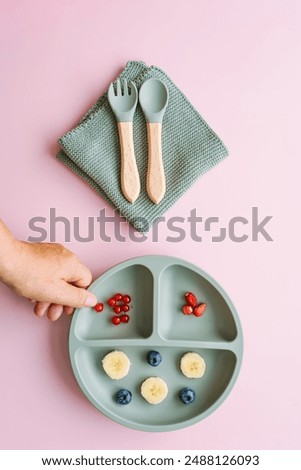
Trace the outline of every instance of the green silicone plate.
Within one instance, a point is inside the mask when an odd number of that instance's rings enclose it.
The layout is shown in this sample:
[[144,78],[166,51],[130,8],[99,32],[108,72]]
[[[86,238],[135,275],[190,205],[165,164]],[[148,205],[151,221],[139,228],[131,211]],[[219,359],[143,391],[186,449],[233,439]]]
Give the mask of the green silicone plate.
[[[230,392],[237,378],[242,358],[243,343],[241,327],[235,308],[226,293],[210,276],[196,266],[178,258],[162,256],[146,256],[129,260],[114,267],[102,275],[89,288],[105,306],[103,313],[96,313],[92,308],[82,308],[75,311],[71,324],[69,339],[69,353],[74,374],[83,392],[95,407],[108,417],[127,427],[147,431],[168,431],[175,430],[194,424],[208,416],[222,403]],[[116,349],[123,351],[129,358],[132,364],[128,375],[120,380],[113,380],[108,377],[102,368],[101,362],[106,353]],[[157,405],[152,405],[145,401],[140,392],[141,383],[150,376],[162,377],[168,385],[169,393],[165,400]],[[110,322],[114,314],[105,301],[117,292],[126,293],[132,297],[129,323],[115,326]],[[201,379],[189,379],[182,374],[179,365],[181,356],[186,352],[193,352],[200,354],[206,361],[206,372]],[[202,317],[185,316],[180,309],[185,302],[184,293],[192,290],[200,301],[207,303],[207,309]],[[128,388],[134,397],[129,405],[120,405],[115,402],[115,393],[122,388]],[[178,397],[179,390],[185,387],[193,388],[196,393],[196,400],[188,405],[183,404]],[[162,363],[157,367],[150,366],[145,358],[149,350],[158,350],[163,358]]]

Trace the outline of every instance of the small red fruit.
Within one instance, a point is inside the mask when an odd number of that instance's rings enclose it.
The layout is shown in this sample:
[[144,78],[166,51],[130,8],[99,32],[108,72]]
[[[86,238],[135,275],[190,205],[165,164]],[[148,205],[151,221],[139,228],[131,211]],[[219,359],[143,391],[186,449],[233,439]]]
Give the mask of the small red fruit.
[[185,295],[185,298],[187,302],[190,306],[195,307],[197,304],[197,299],[195,295],[191,292],[187,292]]
[[100,313],[101,312],[102,312],[104,307],[103,303],[97,303],[94,307],[94,309],[95,311]]
[[121,317],[116,317],[119,318],[120,318],[121,322],[126,323],[130,322],[129,321],[129,316],[125,314],[121,315]]
[[202,303],[198,305],[193,309],[193,314],[197,317],[198,317],[202,316],[206,309],[207,305],[204,303]]
[[112,320],[111,320],[114,325],[117,325],[121,323],[121,321],[120,317],[117,317],[116,316],[112,317]]
[[130,306],[126,304],[125,304],[121,306],[122,311],[124,312],[128,312],[130,310]]
[[107,302],[109,306],[114,307],[116,304],[116,300],[114,298],[110,298]]
[[122,299],[122,301],[126,304],[130,303],[131,301],[131,297],[128,295],[124,295]]
[[118,305],[115,305],[113,309],[116,314],[120,314],[122,310],[122,307]]
[[117,293],[116,293],[114,297],[116,301],[121,301],[123,296],[121,295],[123,294]]
[[182,308],[183,313],[186,315],[191,315],[193,313],[193,309],[191,305],[184,305]]

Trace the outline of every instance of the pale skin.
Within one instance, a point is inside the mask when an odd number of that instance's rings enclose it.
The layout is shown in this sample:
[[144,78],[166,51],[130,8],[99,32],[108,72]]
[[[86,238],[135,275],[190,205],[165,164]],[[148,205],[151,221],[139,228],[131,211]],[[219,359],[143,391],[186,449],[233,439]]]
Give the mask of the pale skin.
[[79,261],[76,255],[58,243],[29,243],[15,239],[4,223],[0,219],[0,280],[18,294],[34,302],[34,313],[39,317],[46,315],[50,320],[55,321],[64,313],[71,316],[75,307],[94,306],[97,302],[96,297],[86,290],[93,279],[90,270]]

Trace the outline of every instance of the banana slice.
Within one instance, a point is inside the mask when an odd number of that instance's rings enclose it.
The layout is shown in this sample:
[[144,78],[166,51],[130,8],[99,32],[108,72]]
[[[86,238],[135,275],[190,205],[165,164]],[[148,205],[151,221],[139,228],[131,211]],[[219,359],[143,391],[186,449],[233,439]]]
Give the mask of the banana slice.
[[166,397],[168,393],[168,388],[164,380],[159,377],[150,377],[143,382],[141,388],[141,393],[147,402],[151,404],[158,404],[162,402]]
[[125,353],[121,351],[116,350],[109,353],[103,358],[102,363],[103,368],[106,373],[111,379],[116,380],[120,379],[124,377],[128,374],[130,367],[131,363],[130,363],[129,359]]
[[206,367],[206,364],[203,358],[198,354],[194,352],[186,352],[182,357],[180,363],[180,367],[182,372],[186,377],[191,378],[200,378],[204,375]]

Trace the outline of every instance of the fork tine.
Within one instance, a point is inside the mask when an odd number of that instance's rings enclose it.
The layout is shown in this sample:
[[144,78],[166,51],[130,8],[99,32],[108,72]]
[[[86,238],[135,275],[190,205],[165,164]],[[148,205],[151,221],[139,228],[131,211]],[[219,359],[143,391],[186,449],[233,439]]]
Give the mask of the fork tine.
[[121,84],[119,78],[117,81],[117,96],[121,96],[122,92],[121,91]]
[[135,84],[132,80],[129,85],[130,91],[130,95],[136,94],[137,97],[138,94],[137,89]]
[[125,78],[123,81],[123,94],[124,96],[128,96],[128,86],[127,81]]

